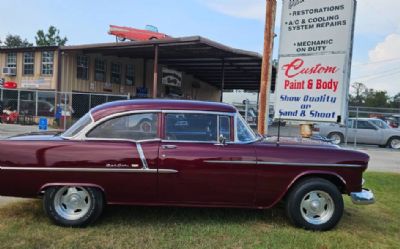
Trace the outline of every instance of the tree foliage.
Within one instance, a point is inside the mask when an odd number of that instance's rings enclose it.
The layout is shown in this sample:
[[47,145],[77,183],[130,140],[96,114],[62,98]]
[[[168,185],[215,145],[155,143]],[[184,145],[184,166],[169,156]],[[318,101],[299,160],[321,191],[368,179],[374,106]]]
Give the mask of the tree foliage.
[[47,33],[46,33],[42,30],[38,31],[35,37],[37,47],[38,46],[64,46],[68,40],[67,37],[60,38],[60,32],[56,27],[52,26],[51,25],[48,29]]
[[32,47],[33,45],[32,43],[28,42],[28,40],[27,39],[23,39],[18,35],[14,35],[8,34],[5,39],[4,42],[4,46],[7,47]]
[[349,106],[380,107],[398,107],[400,104],[400,92],[391,98],[386,91],[372,89],[366,88],[365,84],[358,82],[354,82],[351,87],[354,93],[350,95]]

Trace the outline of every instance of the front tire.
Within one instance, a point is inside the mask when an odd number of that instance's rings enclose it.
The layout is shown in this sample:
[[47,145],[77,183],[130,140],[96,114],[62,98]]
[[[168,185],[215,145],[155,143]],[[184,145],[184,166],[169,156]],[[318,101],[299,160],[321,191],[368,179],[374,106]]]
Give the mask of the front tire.
[[45,193],[43,201],[45,211],[51,220],[57,225],[69,227],[84,227],[94,222],[99,217],[102,212],[104,204],[103,196],[100,190],[91,187],[69,186],[61,186],[48,189]]
[[393,149],[400,149],[400,137],[393,137],[391,138],[390,138],[388,142],[388,146]]
[[294,225],[308,230],[323,231],[329,230],[335,227],[342,217],[344,205],[342,196],[338,188],[332,183],[324,179],[318,178],[311,178],[296,184],[289,194],[286,203],[286,212],[288,217]]

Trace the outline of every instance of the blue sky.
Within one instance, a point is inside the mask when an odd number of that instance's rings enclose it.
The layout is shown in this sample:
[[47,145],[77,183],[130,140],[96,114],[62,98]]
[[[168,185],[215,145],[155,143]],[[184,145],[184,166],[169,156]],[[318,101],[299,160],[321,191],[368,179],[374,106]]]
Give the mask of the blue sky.
[[[15,0],[11,1],[2,1],[2,15],[0,25],[0,39],[3,40],[7,34],[18,34],[34,43],[35,32],[39,29],[45,29],[52,24],[61,30],[61,34],[68,36],[68,45],[105,42],[113,42],[114,38],[106,33],[110,24],[142,28],[148,23],[157,26],[161,32],[177,37],[195,35],[200,35],[236,48],[254,51],[261,53],[263,45],[263,30],[265,10],[265,0],[172,0],[168,1],[158,0],[67,0],[40,0],[32,1]],[[382,90],[387,90],[392,96],[400,91],[400,16],[397,11],[400,7],[400,0],[358,0],[353,62],[352,81],[362,81],[369,87]],[[278,7],[277,24],[279,24],[280,7]],[[280,33],[278,25],[275,33]],[[278,48],[278,41],[274,45]]]

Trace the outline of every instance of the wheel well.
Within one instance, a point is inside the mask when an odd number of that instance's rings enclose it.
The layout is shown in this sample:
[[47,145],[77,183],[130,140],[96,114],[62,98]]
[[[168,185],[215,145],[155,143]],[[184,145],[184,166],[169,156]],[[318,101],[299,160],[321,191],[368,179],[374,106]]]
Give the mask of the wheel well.
[[50,188],[54,187],[71,186],[78,186],[94,188],[98,189],[102,194],[104,203],[107,203],[106,199],[106,195],[104,189],[100,186],[96,185],[84,184],[45,184],[40,190],[38,194],[39,197],[43,197],[46,191]]
[[333,134],[338,134],[343,137],[341,138],[345,137],[343,136],[345,135],[338,131],[332,131],[334,132],[330,132],[327,136],[328,137]]
[[390,141],[390,140],[395,138],[400,139],[400,136],[392,136],[388,138],[387,143],[388,145]]
[[342,194],[343,194],[347,193],[345,184],[342,179],[341,180],[338,176],[327,174],[310,174],[299,177],[298,179],[295,180],[295,181],[290,187],[286,193],[283,199],[286,199],[287,195],[298,185],[305,181],[313,178],[316,179],[323,179],[328,181],[335,185],[339,190]]

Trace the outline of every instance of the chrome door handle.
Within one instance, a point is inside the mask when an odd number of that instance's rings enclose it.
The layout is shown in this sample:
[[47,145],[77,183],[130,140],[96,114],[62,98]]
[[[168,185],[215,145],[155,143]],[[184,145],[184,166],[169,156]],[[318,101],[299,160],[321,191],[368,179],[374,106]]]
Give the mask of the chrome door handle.
[[162,148],[165,149],[175,149],[178,147],[175,145],[162,145]]

